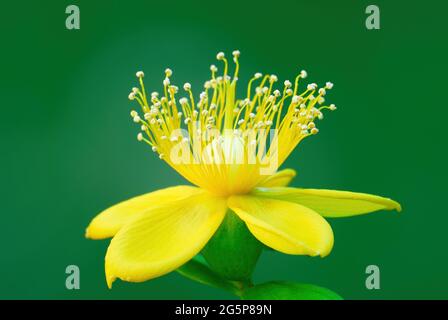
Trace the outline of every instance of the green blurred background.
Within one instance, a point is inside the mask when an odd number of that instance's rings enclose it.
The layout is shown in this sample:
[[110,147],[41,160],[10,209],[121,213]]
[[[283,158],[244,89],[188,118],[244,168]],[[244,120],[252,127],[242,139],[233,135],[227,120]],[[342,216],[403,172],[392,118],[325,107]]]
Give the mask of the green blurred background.
[[[137,128],[129,117],[130,103],[127,98],[130,88],[136,84],[135,71],[145,70],[147,90],[160,89],[164,68],[171,67],[178,86],[189,80],[196,89],[209,75],[208,68],[218,51],[241,50],[241,79],[244,83],[255,71],[276,73],[281,80],[290,79],[302,68],[308,70],[310,82],[334,81],[335,87],[327,98],[339,106],[338,111],[327,115],[320,125],[321,132],[300,145],[284,166],[298,169],[295,186],[352,190],[388,196],[401,202],[404,209],[401,214],[387,212],[331,221],[335,234],[335,246],[331,255],[325,259],[283,255],[272,251],[263,253],[255,273],[255,281],[284,280],[313,283],[330,288],[348,299],[448,298],[447,211],[445,205],[447,149],[446,120],[448,109],[443,97],[446,87],[446,18],[448,6],[435,1],[414,2],[398,1],[216,1],[204,2],[182,1],[26,1],[2,3],[0,20],[1,166],[0,298],[126,299],[195,298],[234,298],[222,291],[197,284],[174,274],[141,284],[118,282],[108,291],[104,278],[103,261],[108,242],[84,240],[84,228],[99,211],[129,197],[185,181],[135,139]],[[81,272],[81,290],[68,291],[65,287],[65,267],[71,264],[79,265]],[[381,268],[381,290],[365,289],[365,268],[372,263]],[[70,4],[78,5],[81,12],[81,30],[65,29],[65,7]],[[367,30],[365,9],[368,4],[377,4],[381,11],[381,30]]]

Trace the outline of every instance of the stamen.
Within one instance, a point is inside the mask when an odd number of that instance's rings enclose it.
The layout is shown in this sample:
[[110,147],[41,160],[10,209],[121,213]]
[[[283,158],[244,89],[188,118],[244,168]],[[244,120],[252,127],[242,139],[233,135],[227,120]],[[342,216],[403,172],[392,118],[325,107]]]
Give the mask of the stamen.
[[[240,66],[239,62],[240,52],[236,50],[232,52],[235,67],[233,79],[228,75],[228,62],[223,52],[218,53],[216,58],[224,63],[223,75],[217,75],[218,69],[215,65],[210,65],[211,77],[203,83],[204,91],[199,93],[199,102],[195,102],[191,84],[187,82],[182,86],[188,96],[177,99],[178,87],[172,84],[170,78],[174,74],[170,68],[166,68],[161,98],[156,90],[152,92],[148,103],[143,81],[144,74],[141,70],[136,73],[140,83],[140,88],[134,87],[128,97],[141,105],[143,121],[137,111],[132,110],[130,114],[134,122],[139,124],[141,130],[137,135],[137,140],[147,142],[153,151],[192,183],[221,194],[243,193],[248,191],[264,178],[259,172],[263,162],[277,157],[277,167],[281,165],[296,146],[305,138],[320,132],[315,124],[316,119],[323,119],[323,110],[337,110],[334,104],[324,105],[327,90],[333,89],[333,83],[327,81],[324,87],[320,88],[314,83],[308,84],[303,92],[299,93],[300,79],[307,78],[307,72],[303,69],[295,78],[294,84],[288,80],[284,81],[282,91],[275,88],[278,78],[275,74],[263,74],[258,72],[248,81],[246,97],[239,100],[236,96],[236,85]],[[186,153],[187,162],[176,162],[172,157],[172,151],[180,148]],[[257,153],[255,159],[251,163],[249,152],[240,146],[248,146]],[[228,164],[221,161],[239,157],[243,161],[238,164]],[[260,78],[257,87],[253,83]],[[274,130],[271,137],[268,130]]]

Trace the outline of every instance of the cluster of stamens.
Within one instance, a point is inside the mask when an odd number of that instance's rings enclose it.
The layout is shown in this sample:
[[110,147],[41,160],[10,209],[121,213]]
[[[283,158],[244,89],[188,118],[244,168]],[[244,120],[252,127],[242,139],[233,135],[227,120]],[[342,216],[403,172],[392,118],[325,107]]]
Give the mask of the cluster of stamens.
[[[223,62],[223,75],[217,75],[218,68],[214,65],[210,66],[211,78],[204,83],[202,92],[196,98],[189,83],[184,83],[183,88],[186,95],[178,100],[179,88],[171,83],[172,69],[166,68],[162,92],[153,92],[148,96],[143,84],[144,73],[140,71],[136,73],[141,88],[133,88],[129,96],[129,100],[135,100],[140,104],[142,113],[130,111],[134,122],[140,125],[141,131],[137,136],[138,140],[148,143],[157,154],[175,168],[169,156],[174,145],[185,144],[193,154],[198,144],[201,151],[211,142],[223,143],[230,131],[233,140],[236,137],[248,145],[262,145],[266,148],[267,131],[275,129],[274,135],[280,145],[274,150],[266,150],[265,156],[275,153],[279,158],[279,166],[303,138],[318,133],[316,119],[323,119],[323,109],[336,110],[335,104],[325,105],[325,97],[328,90],[332,89],[333,84],[329,81],[321,89],[314,83],[308,84],[303,92],[298,92],[300,80],[307,78],[307,72],[303,70],[297,75],[293,83],[288,80],[284,81],[282,90],[275,89],[274,84],[279,80],[275,74],[265,75],[257,73],[248,81],[246,98],[236,99],[236,84],[238,80],[239,64],[238,59],[241,52],[233,51],[233,59],[235,66],[233,77],[229,76],[229,64],[223,52],[217,53],[217,59]],[[202,160],[193,155],[196,164],[201,164]],[[249,131],[256,131],[256,134],[245,134]]]

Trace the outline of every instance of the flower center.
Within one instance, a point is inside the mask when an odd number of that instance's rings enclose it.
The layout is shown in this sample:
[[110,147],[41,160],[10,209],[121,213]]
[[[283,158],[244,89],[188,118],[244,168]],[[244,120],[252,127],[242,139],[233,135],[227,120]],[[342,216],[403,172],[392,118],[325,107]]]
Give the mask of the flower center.
[[282,91],[273,88],[278,77],[270,75],[255,74],[248,83],[246,98],[236,99],[236,87],[239,69],[239,51],[233,51],[235,69],[233,77],[228,76],[228,62],[223,53],[218,53],[217,59],[223,61],[224,69],[222,76],[217,76],[217,66],[211,65],[211,79],[206,81],[197,101],[195,99],[189,83],[185,83],[183,87],[188,96],[176,100],[179,88],[171,84],[172,69],[166,69],[163,84],[163,93],[153,92],[148,97],[143,84],[144,75],[142,71],[136,72],[141,88],[134,88],[128,98],[139,102],[144,117],[136,111],[131,111],[132,119],[141,126],[141,131],[137,136],[138,140],[146,142],[159,157],[192,183],[217,194],[225,195],[247,193],[260,182],[276,171],[302,139],[319,132],[314,120],[323,118],[322,109],[336,110],[335,105],[324,105],[326,92],[334,86],[328,81],[324,87],[319,89],[315,83],[309,84],[302,93],[298,94],[299,80],[306,78],[307,72],[301,71],[296,77],[293,85],[290,81],[286,80]]

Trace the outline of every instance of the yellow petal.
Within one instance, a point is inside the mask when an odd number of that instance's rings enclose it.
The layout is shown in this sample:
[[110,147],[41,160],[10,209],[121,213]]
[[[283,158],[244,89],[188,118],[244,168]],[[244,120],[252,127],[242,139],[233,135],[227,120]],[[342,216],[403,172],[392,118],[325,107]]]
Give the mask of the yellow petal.
[[122,226],[143,212],[157,206],[163,205],[167,202],[184,198],[192,195],[196,193],[201,192],[199,188],[188,186],[176,186],[163,189],[139,196],[130,199],[119,203],[103,211],[94,218],[86,229],[86,237],[92,239],[104,239],[114,236]]
[[226,201],[222,198],[214,196],[202,190],[201,193],[161,206],[152,209],[144,213],[121,228],[112,240],[107,251],[105,261],[106,277],[109,288],[116,278],[132,282],[142,282],[163,275],[176,269],[188,261],[200,251],[212,236],[221,223],[227,210]]
[[296,175],[296,171],[292,169],[285,169],[280,171],[279,171],[262,181],[258,186],[261,187],[281,187],[289,185],[289,184]]
[[307,189],[280,187],[274,188],[258,188],[253,191],[254,195],[301,204],[312,209],[325,217],[344,217],[364,214],[380,210],[394,210],[401,211],[401,207],[399,203],[391,199],[369,194],[342,191],[319,189]]
[[329,254],[333,245],[333,233],[331,228],[327,221],[314,211],[298,204],[266,198],[251,196],[233,196],[228,199],[228,205],[246,224],[249,229],[256,238],[268,246],[283,253],[292,254],[301,254],[315,256],[319,255],[323,257]]

